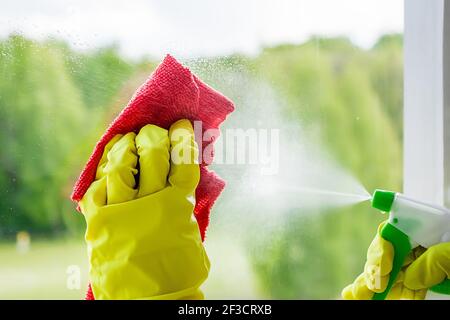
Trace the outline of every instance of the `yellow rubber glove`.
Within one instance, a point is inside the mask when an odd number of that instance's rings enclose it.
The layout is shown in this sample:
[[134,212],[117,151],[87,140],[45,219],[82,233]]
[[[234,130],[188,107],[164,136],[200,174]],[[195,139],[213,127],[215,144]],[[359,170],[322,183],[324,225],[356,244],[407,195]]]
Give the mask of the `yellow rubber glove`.
[[409,288],[415,290],[420,290],[429,288],[440,283],[446,279],[450,278],[450,242],[446,242],[431,247],[427,250],[410,265],[405,271],[404,284]]
[[143,126],[138,135],[131,133],[115,136],[106,146],[96,172],[96,178],[79,204],[87,223],[86,239],[89,252],[91,286],[96,299],[202,299],[203,295],[199,288],[208,276],[210,264],[202,243],[198,226],[193,213],[195,202],[195,190],[199,181],[198,148],[195,142],[192,126],[188,120],[180,120],[171,126],[169,131],[153,125]]
[[[392,269],[394,250],[391,243],[383,239],[380,235],[380,231],[384,224],[380,224],[376,236],[369,247],[367,254],[367,260],[362,274],[358,276],[354,282],[342,290],[342,298],[349,300],[367,300],[372,299],[374,293],[382,292],[386,289],[389,279],[389,275]],[[420,247],[416,247],[406,259],[402,269],[398,275],[395,283],[388,294],[387,299],[393,300],[404,299],[412,299],[417,300],[424,299],[426,295],[428,287],[410,287],[406,281],[405,276],[410,265],[423,254],[426,248]]]

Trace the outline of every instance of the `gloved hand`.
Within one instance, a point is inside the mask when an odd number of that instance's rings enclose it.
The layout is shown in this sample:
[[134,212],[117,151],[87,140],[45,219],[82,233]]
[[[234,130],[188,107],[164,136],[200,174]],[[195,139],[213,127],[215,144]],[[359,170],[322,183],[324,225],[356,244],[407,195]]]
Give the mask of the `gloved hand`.
[[[367,260],[362,274],[358,276],[354,282],[342,290],[342,298],[350,300],[365,300],[372,299],[374,293],[382,292],[386,289],[389,279],[389,275],[392,269],[394,253],[394,249],[391,243],[383,239],[380,235],[380,231],[384,224],[380,224],[377,234],[369,247],[367,254]],[[398,275],[395,283],[388,294],[387,299],[424,299],[429,286],[410,286],[413,278],[417,277],[417,272],[428,272],[432,270],[423,270],[424,266],[424,257],[428,262],[435,249],[431,248],[426,252],[424,247],[416,247],[405,260],[403,267]],[[412,273],[407,270],[413,266]]]
[[195,142],[192,126],[188,120],[180,120],[172,125],[169,131],[153,125],[144,126],[138,134],[130,133],[115,136],[107,145],[98,166],[95,179],[79,204],[87,223],[86,239],[89,252],[91,286],[96,299],[202,299],[203,295],[199,288],[208,276],[210,264],[202,243],[197,223],[193,214],[195,203],[195,190],[199,180],[198,148]]
[[423,290],[434,286],[440,283],[446,279],[450,278],[450,242],[446,242],[435,245],[429,248],[408,267],[405,272],[404,281],[405,286],[413,290]]

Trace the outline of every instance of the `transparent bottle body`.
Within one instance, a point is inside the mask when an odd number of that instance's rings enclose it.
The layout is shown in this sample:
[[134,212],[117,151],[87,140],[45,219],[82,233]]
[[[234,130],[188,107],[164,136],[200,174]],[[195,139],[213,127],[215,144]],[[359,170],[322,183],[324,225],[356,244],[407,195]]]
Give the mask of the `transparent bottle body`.
[[450,212],[447,208],[428,204],[409,198],[401,194],[396,194],[390,213],[389,222],[398,229],[408,235],[410,239],[412,247],[420,245],[427,248],[438,243],[450,241]]

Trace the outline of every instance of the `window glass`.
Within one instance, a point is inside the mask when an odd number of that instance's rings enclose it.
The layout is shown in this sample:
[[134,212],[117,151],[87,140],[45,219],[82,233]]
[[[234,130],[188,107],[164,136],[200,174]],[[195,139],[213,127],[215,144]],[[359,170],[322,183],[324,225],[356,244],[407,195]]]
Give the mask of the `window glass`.
[[403,67],[402,54],[403,0],[358,0],[210,1],[77,1],[17,0],[3,3],[0,17],[0,298],[82,299],[88,282],[87,256],[83,236],[85,229],[84,219],[70,200],[71,189],[99,137],[128,101],[137,87],[144,81],[167,53],[172,54],[206,82],[234,101],[236,109],[223,125],[221,138],[217,142],[214,170],[227,181],[227,186],[212,211],[206,246],[213,267],[204,287],[206,298],[271,298],[332,299],[363,270],[366,250],[383,216],[369,206],[367,195],[376,188],[402,191],[402,143]]

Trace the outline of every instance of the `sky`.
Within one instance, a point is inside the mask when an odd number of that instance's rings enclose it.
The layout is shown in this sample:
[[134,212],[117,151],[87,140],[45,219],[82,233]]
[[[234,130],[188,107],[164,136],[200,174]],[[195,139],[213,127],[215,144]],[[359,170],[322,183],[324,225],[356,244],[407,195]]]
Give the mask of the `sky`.
[[143,56],[159,57],[167,53],[188,58],[202,57],[235,53],[256,54],[262,47],[286,43],[301,43],[313,35],[328,36],[347,36],[357,45],[367,48],[371,46],[381,34],[393,32],[403,32],[403,0],[219,0],[58,0],[0,0],[0,38],[4,38],[13,32],[35,39],[41,40],[50,36],[63,39],[69,42],[72,47],[79,50],[90,50],[99,47],[114,44],[118,45],[122,53],[131,58],[139,58]]

